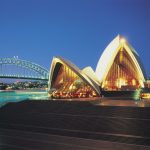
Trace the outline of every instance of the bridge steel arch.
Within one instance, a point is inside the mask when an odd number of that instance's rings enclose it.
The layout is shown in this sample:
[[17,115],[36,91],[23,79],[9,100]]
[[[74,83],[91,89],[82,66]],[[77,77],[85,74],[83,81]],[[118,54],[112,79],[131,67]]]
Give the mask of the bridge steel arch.
[[12,78],[10,77],[14,78],[27,79],[32,79],[39,80],[37,79],[41,80],[39,79],[44,80],[48,80],[49,72],[48,70],[41,66],[35,63],[17,58],[13,57],[15,58],[0,58],[0,65],[8,65],[6,64],[10,65],[8,64],[19,66],[17,67],[25,68],[29,70],[33,70],[31,71],[35,72],[40,75],[40,78],[34,77],[21,76],[19,77],[18,78],[17,74],[15,78],[13,74],[12,76],[10,75],[0,75],[1,78],[5,78],[3,77],[10,78],[8,77]]

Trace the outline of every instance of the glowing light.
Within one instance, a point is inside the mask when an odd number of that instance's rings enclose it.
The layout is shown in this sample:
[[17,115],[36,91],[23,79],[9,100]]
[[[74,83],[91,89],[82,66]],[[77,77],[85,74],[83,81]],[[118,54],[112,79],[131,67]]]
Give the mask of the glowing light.
[[141,96],[142,99],[150,99],[150,93],[142,93]]
[[126,43],[126,39],[125,38],[121,38],[120,41],[122,44]]
[[122,78],[119,78],[117,81],[117,87],[120,88],[122,88],[120,87],[126,85],[126,80]]
[[136,80],[134,79],[132,79],[132,85],[135,86],[136,84]]

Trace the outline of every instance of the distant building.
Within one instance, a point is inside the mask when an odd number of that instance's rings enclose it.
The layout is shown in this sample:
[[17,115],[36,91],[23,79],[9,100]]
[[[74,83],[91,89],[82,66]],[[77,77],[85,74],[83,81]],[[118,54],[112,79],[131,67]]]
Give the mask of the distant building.
[[54,57],[51,66],[49,78],[49,86],[48,88],[50,96],[56,98],[68,98],[91,97],[99,97],[101,94],[101,90],[108,91],[133,91],[144,87],[146,77],[144,69],[141,63],[138,55],[136,51],[130,46],[128,42],[119,35],[106,47],[106,48],[100,58],[97,65],[95,73],[91,67],[87,67],[81,70],[70,62],[62,58],[58,57]]

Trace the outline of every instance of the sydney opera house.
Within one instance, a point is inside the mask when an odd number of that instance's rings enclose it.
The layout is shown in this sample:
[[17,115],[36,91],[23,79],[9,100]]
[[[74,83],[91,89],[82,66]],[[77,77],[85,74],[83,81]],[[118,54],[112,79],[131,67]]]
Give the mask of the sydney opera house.
[[145,82],[146,78],[145,72],[142,64],[140,61],[139,56],[132,46],[125,40],[119,35],[114,39],[112,40],[110,44],[106,47],[101,56],[97,64],[96,71],[94,71],[91,67],[87,67],[81,70],[76,66],[69,61],[64,59],[60,57],[54,57],[52,61],[50,72],[49,81],[49,88],[48,88],[50,96],[56,98],[79,98],[84,97],[88,98],[93,97],[101,97],[103,92],[106,96],[109,92],[113,93],[118,93],[123,91],[124,93],[133,92],[144,87]]

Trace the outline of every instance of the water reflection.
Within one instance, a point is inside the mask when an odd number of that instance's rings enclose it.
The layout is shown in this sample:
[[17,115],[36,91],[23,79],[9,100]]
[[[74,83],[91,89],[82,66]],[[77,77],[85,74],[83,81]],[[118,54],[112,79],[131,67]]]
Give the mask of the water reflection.
[[36,100],[41,99],[48,99],[48,96],[46,91],[37,90],[35,91],[1,91],[0,94],[0,107],[4,105],[9,102],[18,102],[24,100],[32,99]]
[[136,101],[134,100],[129,100],[131,99],[127,100],[120,100],[122,99],[118,100],[116,100],[112,99],[114,100],[110,99],[102,99],[101,99],[99,104],[98,102],[98,105],[107,106],[124,106],[139,107],[150,107],[150,99],[147,99],[143,100],[145,99]]
[[[45,91],[37,90],[31,91],[32,90],[28,91],[0,91],[0,108],[9,102],[18,102],[20,101],[32,99],[33,100],[40,100],[40,99],[44,100],[48,100],[48,93]],[[107,106],[123,106],[140,107],[150,107],[150,99],[136,100],[137,101],[128,99],[125,100],[121,99],[114,100],[116,99],[98,98],[90,98],[90,99],[83,98],[81,99],[66,99],[70,101],[77,100],[86,101],[90,101],[94,104],[96,105]],[[66,100],[65,98],[64,100]]]

